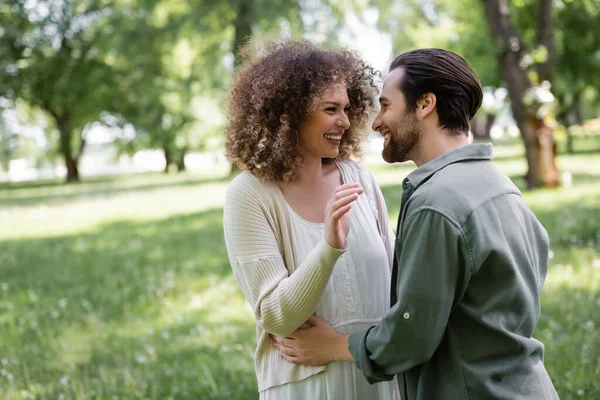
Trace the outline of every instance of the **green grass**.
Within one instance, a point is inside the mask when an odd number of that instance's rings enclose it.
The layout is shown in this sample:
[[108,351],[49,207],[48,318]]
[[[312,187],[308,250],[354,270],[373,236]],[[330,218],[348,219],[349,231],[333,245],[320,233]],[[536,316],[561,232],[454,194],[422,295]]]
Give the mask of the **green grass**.
[[[96,178],[79,185],[60,185],[57,181],[0,185],[0,399],[248,399],[257,397],[252,357],[256,341],[251,310],[239,292],[232,277],[222,237],[222,206],[228,178],[216,176],[146,174],[123,177]],[[558,165],[572,176],[572,187],[526,192],[525,197],[550,233],[553,253],[543,297],[542,314],[535,336],[546,344],[546,365],[562,399],[600,399],[600,336],[596,333],[600,320],[600,154],[561,155]],[[399,208],[401,179],[413,168],[379,163],[370,165],[382,187],[388,203],[390,219],[394,220]],[[521,186],[524,160],[510,156],[510,147],[501,147],[499,165]]]

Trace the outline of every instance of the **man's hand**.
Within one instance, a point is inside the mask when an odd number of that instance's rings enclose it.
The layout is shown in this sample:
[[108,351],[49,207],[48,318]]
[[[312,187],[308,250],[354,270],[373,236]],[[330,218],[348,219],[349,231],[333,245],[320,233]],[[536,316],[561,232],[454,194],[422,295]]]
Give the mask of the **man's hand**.
[[307,322],[310,326],[309,328],[296,330],[293,334],[285,338],[273,336],[274,346],[280,350],[283,358],[292,363],[306,365],[323,365],[333,361],[348,361],[353,362],[352,356],[348,349],[348,335],[343,335],[339,334],[326,322],[322,319],[317,317],[310,317]]

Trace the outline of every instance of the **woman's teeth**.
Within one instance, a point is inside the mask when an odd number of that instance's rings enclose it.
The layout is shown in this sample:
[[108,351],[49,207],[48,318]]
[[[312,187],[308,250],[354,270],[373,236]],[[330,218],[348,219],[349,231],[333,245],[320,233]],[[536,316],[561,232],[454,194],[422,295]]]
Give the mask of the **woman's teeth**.
[[339,141],[340,139],[341,141],[342,135],[331,135],[325,134],[327,135],[324,135],[327,139]]

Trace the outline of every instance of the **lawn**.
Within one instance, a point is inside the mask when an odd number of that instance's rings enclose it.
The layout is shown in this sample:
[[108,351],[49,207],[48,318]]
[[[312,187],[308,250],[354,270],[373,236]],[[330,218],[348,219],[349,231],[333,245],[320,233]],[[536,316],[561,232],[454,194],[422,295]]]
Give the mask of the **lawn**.
[[[257,397],[252,358],[255,340],[253,317],[232,277],[222,237],[222,208],[228,177],[221,176],[144,174],[140,175],[88,179],[82,184],[65,186],[55,182],[0,184],[0,399],[249,399]],[[587,153],[560,156],[558,166],[572,177],[568,188],[525,192],[525,197],[551,235],[552,251],[549,270],[542,301],[542,315],[534,336],[546,344],[546,364],[562,399],[600,399],[600,326],[600,153]],[[399,210],[400,181],[412,168],[375,162],[370,164],[385,194],[392,221]],[[508,148],[498,148],[498,164],[521,187],[525,163]]]

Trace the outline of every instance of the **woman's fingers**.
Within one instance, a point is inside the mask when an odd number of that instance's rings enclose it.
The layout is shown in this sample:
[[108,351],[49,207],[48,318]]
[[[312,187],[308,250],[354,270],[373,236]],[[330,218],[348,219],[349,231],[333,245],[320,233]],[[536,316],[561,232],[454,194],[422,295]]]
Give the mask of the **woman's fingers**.
[[335,211],[332,215],[332,221],[336,221],[342,218],[344,214],[345,214],[350,210],[352,206],[351,204],[347,204],[347,205]]
[[[363,190],[359,185],[352,187],[343,189],[338,191],[337,188],[332,195],[330,199],[330,203],[333,203],[354,193],[360,194],[364,191]],[[344,186],[340,186],[340,188],[342,187]]]
[[334,212],[338,209],[354,201],[359,197],[359,193],[351,193],[346,196],[341,198],[333,203],[332,203],[331,207],[331,211]]

